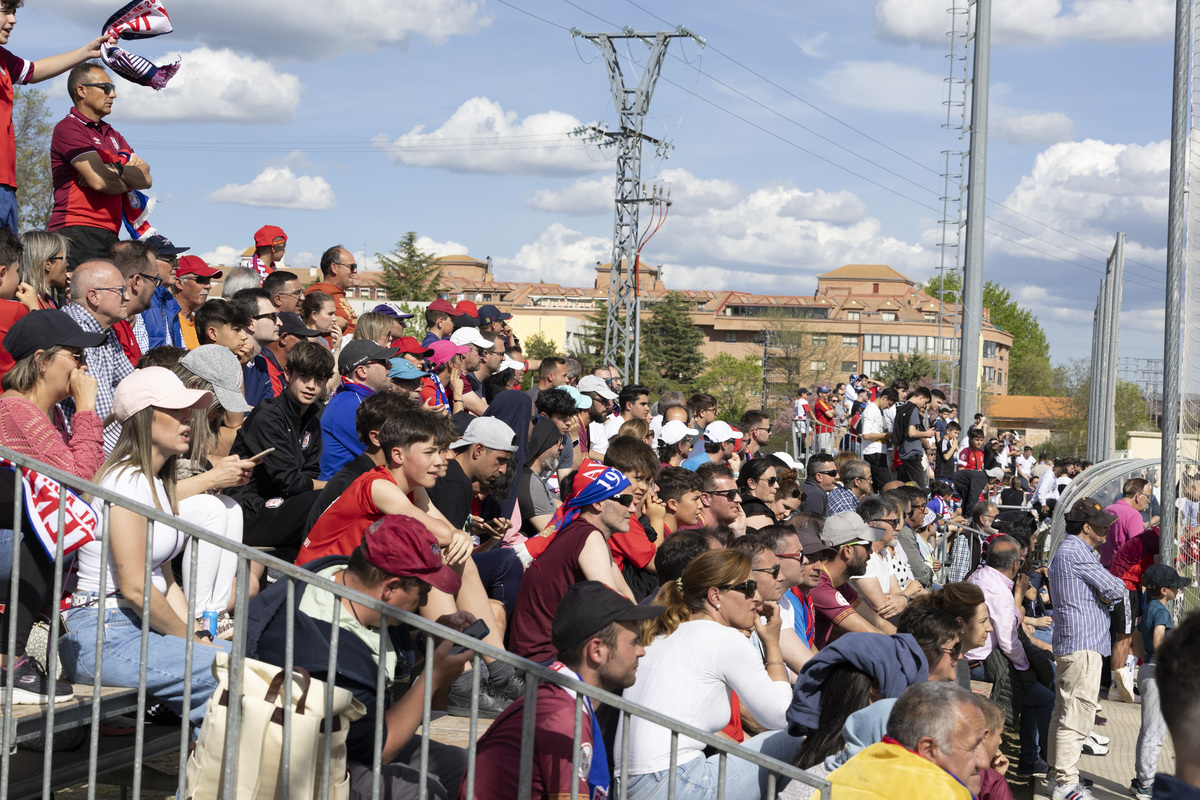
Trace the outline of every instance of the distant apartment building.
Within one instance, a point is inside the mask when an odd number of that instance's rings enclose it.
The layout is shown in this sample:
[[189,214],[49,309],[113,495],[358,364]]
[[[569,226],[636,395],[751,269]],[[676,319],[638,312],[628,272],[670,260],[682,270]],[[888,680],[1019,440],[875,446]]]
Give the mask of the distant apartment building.
[[[845,380],[849,374],[874,373],[895,356],[917,353],[948,363],[958,358],[953,305],[940,305],[937,299],[921,291],[913,281],[887,265],[847,265],[820,275],[814,295],[765,295],[742,292],[675,289],[692,303],[692,319],[705,336],[701,352],[708,359],[724,352],[738,358],[763,355],[765,329],[789,325],[802,332],[811,360],[795,379],[800,383]],[[559,284],[501,281],[496,279],[490,263],[461,254],[439,258],[443,271],[441,296],[455,303],[461,300],[493,305],[514,315],[511,325],[519,336],[526,337],[538,332],[568,352],[581,344],[586,318],[607,298],[611,266],[598,263],[592,287],[565,287]],[[981,360],[985,390],[1007,395],[1011,335],[989,323],[985,309]],[[659,267],[641,265],[641,292],[644,314],[671,289],[663,284]],[[381,302],[387,299],[379,272],[360,272],[357,285],[347,293],[349,298]]]

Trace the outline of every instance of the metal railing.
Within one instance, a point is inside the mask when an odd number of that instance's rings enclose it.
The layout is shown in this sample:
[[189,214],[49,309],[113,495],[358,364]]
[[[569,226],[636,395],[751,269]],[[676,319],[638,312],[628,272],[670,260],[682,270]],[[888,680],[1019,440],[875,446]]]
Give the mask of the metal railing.
[[[306,584],[379,613],[379,653],[386,652],[390,626],[399,625],[424,633],[424,684],[419,767],[419,800],[428,796],[435,637],[471,649],[473,670],[465,783],[466,797],[472,797],[477,779],[476,751],[482,659],[486,657],[512,666],[526,678],[517,798],[530,796],[538,681],[545,681],[575,692],[572,775],[579,775],[585,696],[619,711],[624,737],[617,773],[622,773],[629,754],[628,741],[632,716],[671,730],[671,764],[677,764],[679,737],[684,735],[718,752],[721,779],[716,798],[725,799],[725,765],[731,755],[767,770],[768,797],[773,797],[781,779],[796,780],[815,788],[815,796],[828,799],[831,784],[798,768],[676,720],[417,615],[394,608],[371,597],[248,546],[224,538],[172,514],[127,499],[110,490],[0,446],[0,456],[60,484],[58,530],[63,531],[66,505],[64,485],[91,497],[99,507],[100,597],[108,595],[108,567],[111,556],[110,510],[117,506],[146,517],[148,533],[155,522],[163,523],[194,542],[203,541],[237,555],[234,622],[228,686],[230,698],[241,698],[242,670],[247,651],[250,563],[257,562],[278,571],[286,583],[286,638],[283,671],[291,675],[294,664],[295,593],[297,584]],[[141,796],[148,694],[144,666],[136,691],[136,704],[129,698],[102,708],[103,602],[98,610],[89,728],[90,740],[86,778],[88,800],[96,797],[97,777],[119,765],[98,763],[102,717],[136,710],[132,795]],[[18,734],[13,714],[13,669],[9,669],[3,706],[4,722],[0,727],[0,800],[8,800],[11,762],[17,743],[38,734]],[[7,642],[11,665],[18,653],[15,618],[20,570],[21,535],[24,529],[22,485],[19,473],[14,483],[12,592],[5,613],[11,615]],[[49,800],[55,787],[52,765],[55,735],[81,724],[79,711],[58,724],[52,688],[41,732],[45,748],[41,780],[41,798]],[[195,640],[187,639],[184,666],[183,718],[178,740],[179,766],[177,797],[186,797],[190,728],[187,715],[192,701],[192,671]],[[223,753],[223,799],[236,798],[241,703],[229,702]],[[380,799],[385,689],[392,677],[387,674],[386,659],[380,658],[377,666],[372,799]],[[283,681],[282,797],[289,796],[293,680]],[[152,536],[147,535],[141,618],[141,664],[148,660]],[[333,725],[325,725],[319,788],[320,800],[330,797]],[[47,672],[52,687],[60,658],[57,647],[62,625],[58,612],[51,617]],[[333,604],[328,676],[337,676],[338,642],[339,635],[342,603]],[[199,547],[191,547],[187,620],[195,620]],[[53,583],[55,607],[63,593],[63,535],[57,536]],[[334,699],[331,685],[325,695],[325,718],[331,719]],[[620,800],[627,798],[627,781],[616,781],[615,795]],[[675,797],[676,776],[672,770],[667,797]],[[577,800],[578,781],[572,782],[571,800]],[[457,796],[458,786],[447,786],[450,796]]]

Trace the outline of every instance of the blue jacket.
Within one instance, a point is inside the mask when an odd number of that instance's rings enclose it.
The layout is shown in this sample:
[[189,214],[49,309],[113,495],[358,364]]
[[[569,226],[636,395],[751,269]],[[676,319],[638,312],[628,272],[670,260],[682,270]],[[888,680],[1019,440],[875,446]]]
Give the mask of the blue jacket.
[[1200,789],[1164,772],[1160,772],[1156,775],[1153,787],[1153,797],[1157,800],[1200,800]]
[[361,384],[343,379],[341,386],[328,403],[321,417],[322,447],[319,480],[328,481],[345,465],[364,452],[365,448],[358,435],[355,422],[357,408],[365,397],[375,394],[373,390]]
[[154,291],[149,308],[141,313],[151,348],[167,345],[178,347],[184,347],[178,316],[182,308],[167,288],[160,286]]

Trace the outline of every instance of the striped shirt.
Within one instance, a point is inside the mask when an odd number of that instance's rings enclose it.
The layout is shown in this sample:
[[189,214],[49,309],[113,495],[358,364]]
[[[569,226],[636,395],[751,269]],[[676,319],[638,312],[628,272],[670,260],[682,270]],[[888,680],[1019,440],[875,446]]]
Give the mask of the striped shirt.
[[[73,318],[85,332],[104,333],[108,336],[105,344],[95,348],[86,348],[85,352],[89,374],[97,380],[96,412],[102,421],[112,412],[115,389],[122,380],[133,372],[133,368],[114,332],[110,329],[104,329],[92,314],[76,303],[69,303],[62,310]],[[114,422],[104,429],[104,445],[106,454],[110,454],[120,434],[121,424]],[[69,397],[60,404],[68,423],[75,412],[74,400]]]
[[1076,535],[1066,535],[1049,567],[1049,575],[1054,605],[1053,652],[1059,656],[1088,649],[1103,655],[1110,655],[1110,605],[1106,605],[1098,598],[1104,598],[1112,603],[1122,599],[1127,594],[1123,581],[1109,573],[1100,563],[1096,551]]

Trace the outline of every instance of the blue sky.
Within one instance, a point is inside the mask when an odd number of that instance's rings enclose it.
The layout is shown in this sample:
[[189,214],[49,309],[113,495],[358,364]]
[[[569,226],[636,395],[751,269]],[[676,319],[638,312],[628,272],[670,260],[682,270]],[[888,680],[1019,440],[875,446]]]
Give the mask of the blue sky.
[[[260,224],[278,224],[290,234],[288,263],[308,266],[326,246],[341,242],[364,264],[413,229],[434,252],[492,256],[500,279],[590,284],[594,261],[610,259],[613,156],[564,136],[579,124],[615,122],[605,65],[594,46],[567,33],[686,26],[707,40],[672,42],[645,131],[674,144],[668,160],[646,158],[643,176],[669,185],[674,206],[642,258],[663,265],[668,286],[800,294],[813,292],[817,274],[847,263],[886,263],[919,281],[936,269],[942,151],[965,145],[944,129],[947,0],[811,0],[727,3],[536,0],[332,0],[165,0],[177,30],[169,36],[130,44],[130,50],[159,61],[182,57],[181,71],[162,93],[122,83],[110,120],[151,165],[159,204],[151,222],[176,242],[218,261],[245,247]],[[1118,229],[1128,234],[1120,355],[1161,358],[1173,5],[1169,0],[1007,0],[994,8],[989,163],[986,278],[1000,282],[1036,313],[1050,338],[1054,360],[1087,356],[1100,270]],[[59,0],[22,9],[9,49],[32,58],[73,47],[94,35],[118,2]],[[633,42],[622,56],[623,69],[639,74],[648,48]],[[68,110],[61,80],[48,85],[56,119]]]

